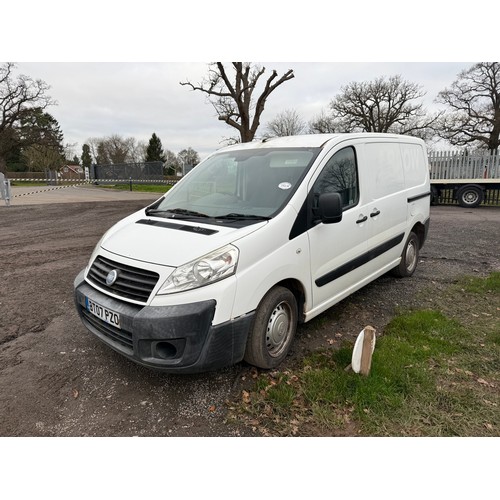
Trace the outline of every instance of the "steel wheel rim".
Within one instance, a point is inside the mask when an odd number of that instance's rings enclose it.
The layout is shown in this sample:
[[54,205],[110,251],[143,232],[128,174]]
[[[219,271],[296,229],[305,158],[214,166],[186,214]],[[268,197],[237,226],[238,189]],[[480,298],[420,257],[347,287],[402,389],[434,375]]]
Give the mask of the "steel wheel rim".
[[406,267],[408,272],[412,272],[414,269],[417,263],[417,249],[415,241],[411,240],[408,245],[406,251],[405,262],[406,260]]
[[464,201],[469,204],[473,204],[477,202],[479,198],[479,196],[477,192],[475,191],[467,191],[463,196]]
[[292,331],[292,310],[290,306],[286,301],[282,301],[274,308],[269,318],[266,330],[266,344],[268,352],[271,357],[278,357],[283,353],[286,347]]

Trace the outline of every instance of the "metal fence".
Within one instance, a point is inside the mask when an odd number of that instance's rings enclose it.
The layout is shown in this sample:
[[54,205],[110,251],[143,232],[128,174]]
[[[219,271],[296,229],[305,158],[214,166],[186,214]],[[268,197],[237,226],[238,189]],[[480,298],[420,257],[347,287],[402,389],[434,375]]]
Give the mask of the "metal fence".
[[451,151],[439,151],[437,152],[430,152],[428,156],[431,180],[449,181],[450,180],[472,180],[481,181],[496,179],[500,181],[500,154],[468,154],[463,152]]
[[160,160],[155,162],[127,163],[118,164],[96,165],[92,165],[90,169],[90,180],[101,183],[112,183],[118,181],[127,182],[131,179],[135,181],[148,182],[164,182],[163,168],[163,164]]

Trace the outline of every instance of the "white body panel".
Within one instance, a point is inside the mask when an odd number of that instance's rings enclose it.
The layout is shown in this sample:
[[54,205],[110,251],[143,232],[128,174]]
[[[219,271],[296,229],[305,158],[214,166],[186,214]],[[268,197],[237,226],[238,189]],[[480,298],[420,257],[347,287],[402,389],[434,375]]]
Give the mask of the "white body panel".
[[[91,262],[98,253],[119,262],[157,272],[161,277],[148,302],[147,306],[170,306],[215,299],[217,305],[213,325],[220,324],[254,311],[267,292],[277,284],[286,280],[292,280],[301,286],[304,299],[302,318],[307,321],[398,264],[402,250],[411,229],[417,224],[425,224],[429,217],[429,182],[425,147],[422,141],[402,136],[371,134],[342,134],[283,138],[263,143],[249,143],[226,148],[226,151],[278,147],[323,147],[285,207],[268,221],[260,221],[241,228],[195,221],[169,219],[167,223],[206,228],[217,232],[209,235],[175,229],[138,224],[139,219],[164,220],[141,210],[118,223],[106,234],[92,255]],[[333,224],[318,224],[303,230],[291,238],[291,231],[317,178],[330,158],[344,148],[354,148],[357,160],[359,197],[355,205],[345,210],[341,222]],[[212,284],[176,293],[161,295],[156,294],[175,269],[229,244],[240,250],[235,274]],[[369,252],[399,238],[397,244],[393,244],[379,255],[367,258]],[[340,268],[339,276],[319,287],[315,282]],[[351,271],[342,270],[352,262],[356,264]],[[282,181],[279,189],[288,189],[288,185]],[[365,258],[366,262],[360,265],[356,260]],[[358,223],[359,217],[367,217],[365,221]]]

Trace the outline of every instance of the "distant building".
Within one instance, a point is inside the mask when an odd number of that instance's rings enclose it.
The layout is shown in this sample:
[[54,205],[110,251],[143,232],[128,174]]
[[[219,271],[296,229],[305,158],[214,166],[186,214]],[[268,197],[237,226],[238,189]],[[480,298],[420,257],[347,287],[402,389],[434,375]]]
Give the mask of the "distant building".
[[84,171],[82,167],[78,165],[66,165],[60,168],[58,178],[64,180],[76,180],[84,178]]

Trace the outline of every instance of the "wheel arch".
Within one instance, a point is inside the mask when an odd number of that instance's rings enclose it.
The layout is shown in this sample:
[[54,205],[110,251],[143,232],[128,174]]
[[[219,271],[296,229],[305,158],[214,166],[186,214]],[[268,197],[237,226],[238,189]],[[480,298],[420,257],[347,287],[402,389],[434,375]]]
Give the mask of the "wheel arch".
[[426,228],[424,224],[420,222],[416,222],[418,223],[415,223],[410,232],[414,232],[417,235],[419,243],[419,248],[420,250],[423,246],[426,238]]
[[306,295],[305,290],[301,282],[296,279],[290,278],[281,281],[275,284],[271,289],[277,286],[281,286],[286,288],[290,290],[294,295],[297,303],[298,315],[298,322],[302,324],[305,320],[304,310],[306,299]]

